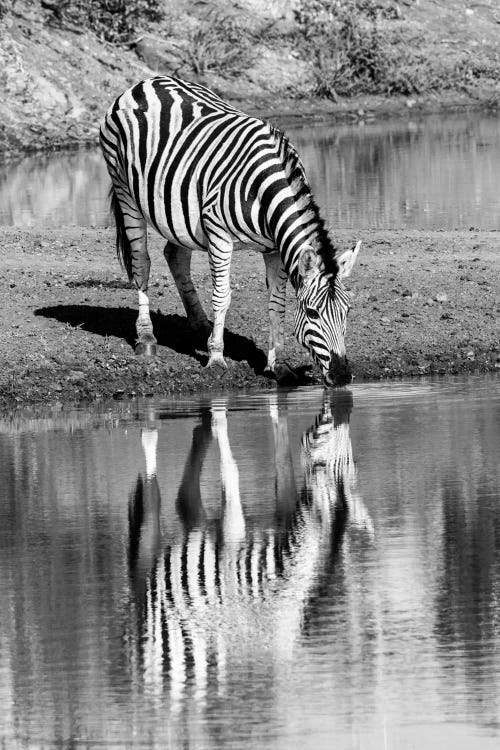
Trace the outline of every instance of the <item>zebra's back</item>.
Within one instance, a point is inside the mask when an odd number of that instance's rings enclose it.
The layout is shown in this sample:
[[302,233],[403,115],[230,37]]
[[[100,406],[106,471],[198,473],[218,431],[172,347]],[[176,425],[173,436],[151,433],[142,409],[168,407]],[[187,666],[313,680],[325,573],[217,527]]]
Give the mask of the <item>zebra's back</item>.
[[248,239],[270,248],[273,243],[267,235],[265,220],[256,213],[256,186],[273,161],[281,168],[279,149],[274,128],[260,120],[244,114],[202,86],[169,77],[154,77],[146,80],[125,91],[109,109],[101,124],[101,143],[115,191],[124,202],[132,198],[146,220],[163,236],[176,244],[194,249],[207,249],[207,240],[203,223],[203,214],[214,211],[232,236],[244,241]]

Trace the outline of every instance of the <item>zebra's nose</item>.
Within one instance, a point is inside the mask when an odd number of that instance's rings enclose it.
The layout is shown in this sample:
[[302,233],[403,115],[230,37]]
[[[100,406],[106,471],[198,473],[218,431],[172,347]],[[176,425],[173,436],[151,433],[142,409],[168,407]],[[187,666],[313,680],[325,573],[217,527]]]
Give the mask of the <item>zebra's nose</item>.
[[325,384],[331,387],[347,385],[352,379],[352,373],[346,356],[342,357],[335,353],[331,353],[329,370],[324,377],[325,381]]

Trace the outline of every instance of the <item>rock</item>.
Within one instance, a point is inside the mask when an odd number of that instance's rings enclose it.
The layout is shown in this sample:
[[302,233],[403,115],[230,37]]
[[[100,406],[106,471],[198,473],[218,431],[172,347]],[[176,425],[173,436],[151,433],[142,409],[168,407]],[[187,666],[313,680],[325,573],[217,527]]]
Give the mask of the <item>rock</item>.
[[442,303],[444,303],[448,301],[448,296],[444,293],[438,293],[435,298],[436,301]]
[[67,109],[68,101],[66,95],[55,83],[41,76],[35,76],[33,81],[32,94],[37,106],[41,109],[52,109],[56,107]]
[[177,48],[169,41],[160,39],[151,35],[143,35],[135,45],[134,49],[138,57],[150,68],[158,72],[169,73],[182,65],[182,61]]
[[67,380],[71,382],[76,382],[85,378],[85,376],[84,372],[75,370],[71,370],[66,377]]
[[279,92],[295,86],[298,80],[304,80],[310,73],[310,64],[300,59],[291,58],[286,51],[278,48],[271,49],[261,46],[251,67],[246,74],[251,83],[271,92]]

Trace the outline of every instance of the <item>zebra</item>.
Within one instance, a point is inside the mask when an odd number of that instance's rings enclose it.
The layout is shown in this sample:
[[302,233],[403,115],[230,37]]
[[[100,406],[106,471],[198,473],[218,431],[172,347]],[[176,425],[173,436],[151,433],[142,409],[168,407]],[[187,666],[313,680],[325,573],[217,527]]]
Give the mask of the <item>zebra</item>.
[[[327,386],[346,385],[352,377],[345,346],[346,319],[351,298],[342,281],[350,275],[362,242],[340,254],[330,238],[310,188],[299,154],[282,131],[269,123],[241,112],[201,85],[165,75],[143,80],[125,91],[114,102],[100,123],[100,143],[111,180],[111,206],[116,225],[117,255],[138,293],[138,305],[136,354],[154,355],[157,347],[149,312],[148,285],[150,266],[147,244],[148,225],[167,240],[164,253],[192,329],[208,337],[209,366],[227,367],[223,355],[224,320],[231,300],[230,269],[234,241],[255,244],[264,257],[268,295],[269,343],[266,370],[273,372],[278,381],[293,379],[293,372],[285,361],[284,340],[285,294],[288,279],[296,292],[297,302],[293,326],[295,336],[318,364]],[[208,251],[212,288],[213,327],[211,326],[191,279],[192,250]]]
[[[174,713],[194,697],[203,702],[214,688],[218,695],[231,693],[229,686],[237,672],[231,666],[246,664],[250,670],[258,668],[256,654],[267,654],[279,670],[292,662],[309,603],[313,601],[322,570],[331,565],[341,551],[346,530],[352,525],[373,536],[373,524],[357,490],[348,421],[352,404],[341,398],[332,405],[326,401],[314,423],[301,437],[304,485],[301,491],[296,483],[286,411],[279,399],[270,402],[275,459],[275,520],[261,526],[247,523],[240,494],[239,470],[231,448],[228,429],[227,406],[223,400],[214,400],[193,430],[192,441],[177,494],[176,509],[180,525],[168,514],[174,532],[160,528],[160,493],[157,472],[158,428],[144,427],[141,438],[146,464],[146,476],[140,473],[129,503],[129,562],[131,597],[124,636],[126,658],[146,691],[160,698],[169,693]],[[201,477],[207,451],[214,440],[218,446],[221,487],[221,518],[209,519],[203,504]]]

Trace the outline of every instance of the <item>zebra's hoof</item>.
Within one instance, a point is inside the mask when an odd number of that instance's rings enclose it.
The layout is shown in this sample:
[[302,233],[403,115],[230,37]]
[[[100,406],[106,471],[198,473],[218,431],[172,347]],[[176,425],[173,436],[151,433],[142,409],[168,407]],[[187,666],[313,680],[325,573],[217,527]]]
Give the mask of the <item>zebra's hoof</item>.
[[147,341],[140,341],[136,344],[135,349],[135,354],[138,356],[151,357],[155,357],[157,352],[157,345],[155,341],[145,340]]
[[284,386],[292,386],[297,384],[298,378],[296,374],[289,365],[285,362],[276,362],[274,369],[275,376],[278,384]]
[[224,371],[227,370],[227,364],[224,358],[221,353],[217,352],[212,352],[210,355],[209,360],[206,366],[208,368]]

